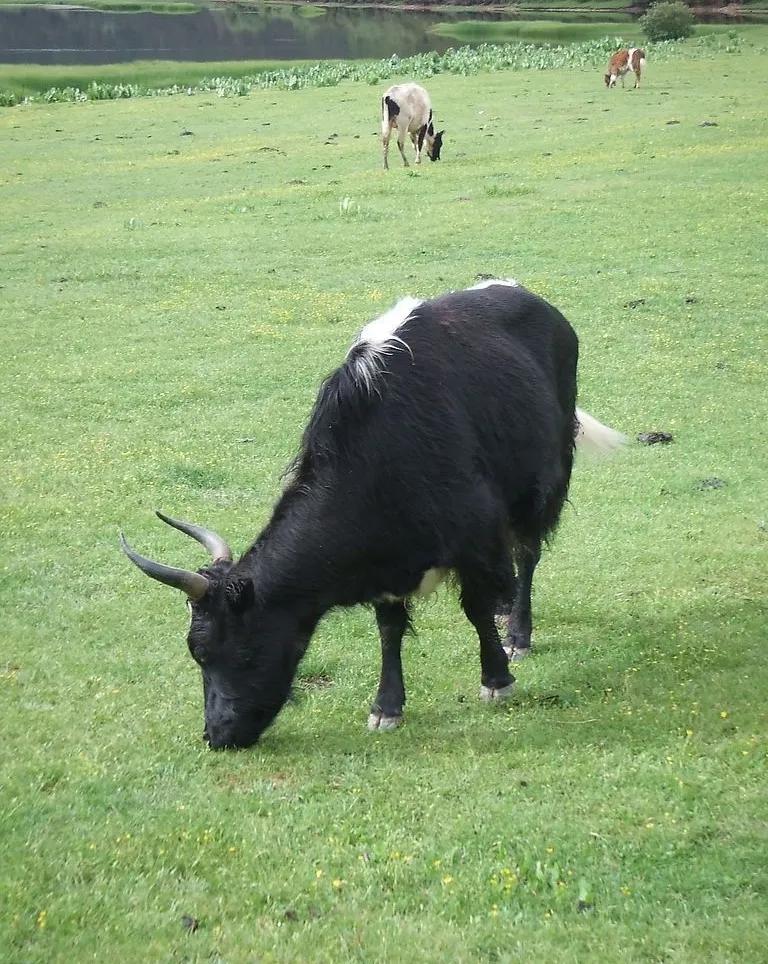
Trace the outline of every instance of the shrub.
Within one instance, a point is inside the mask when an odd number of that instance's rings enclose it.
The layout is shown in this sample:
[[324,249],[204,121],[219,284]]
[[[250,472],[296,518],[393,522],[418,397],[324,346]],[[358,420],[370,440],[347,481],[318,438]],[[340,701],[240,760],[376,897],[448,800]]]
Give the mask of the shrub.
[[662,2],[654,4],[640,20],[644,32],[648,39],[652,41],[674,40],[688,37],[693,33],[694,17],[687,5],[676,0],[670,0],[670,2]]

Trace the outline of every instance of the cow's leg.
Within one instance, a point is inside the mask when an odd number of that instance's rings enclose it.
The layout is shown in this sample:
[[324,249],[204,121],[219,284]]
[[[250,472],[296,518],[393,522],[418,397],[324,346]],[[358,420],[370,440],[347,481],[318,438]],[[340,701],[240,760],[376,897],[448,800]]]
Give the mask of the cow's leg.
[[388,162],[388,158],[389,144],[392,131],[392,127],[388,126],[382,134],[383,156],[383,164],[384,170],[388,170],[389,167]]
[[413,134],[414,145],[416,152],[416,163],[421,164],[421,155],[427,130],[427,125],[422,125],[418,132]]
[[634,89],[635,89],[639,88],[640,84],[641,74],[640,68],[639,68],[635,71],[636,79],[635,85]]
[[515,559],[517,566],[517,587],[514,601],[508,622],[506,636],[503,642],[505,651],[513,661],[520,661],[530,653],[532,629],[531,594],[534,573],[541,554],[540,541],[530,540],[524,545],[519,545],[515,551]]
[[405,167],[409,167],[409,163],[405,154],[404,149],[404,135],[400,132],[398,132],[398,147]]
[[506,698],[511,695],[514,679],[509,670],[508,658],[501,644],[494,617],[494,613],[497,596],[491,580],[484,579],[482,574],[473,571],[459,570],[459,576],[461,587],[461,603],[465,613],[477,632],[480,645],[481,677],[480,697],[488,701]]
[[421,151],[420,146],[418,140],[418,135],[415,133],[411,133],[410,135],[415,154],[415,164],[421,164]]
[[382,602],[375,605],[376,618],[380,635],[382,659],[380,681],[376,697],[370,711],[368,726],[371,730],[385,730],[394,729],[402,722],[405,693],[402,671],[401,654],[402,639],[408,625],[409,618],[406,603],[400,600],[393,602]]
[[396,124],[398,148],[404,164],[407,168],[409,164],[404,151],[405,138],[407,134],[407,122],[402,117],[402,113],[398,115]]

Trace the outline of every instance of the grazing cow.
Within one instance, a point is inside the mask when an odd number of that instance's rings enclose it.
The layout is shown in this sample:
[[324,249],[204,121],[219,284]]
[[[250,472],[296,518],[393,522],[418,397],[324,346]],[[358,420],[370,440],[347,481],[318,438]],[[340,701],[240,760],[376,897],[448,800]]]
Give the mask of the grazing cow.
[[645,52],[639,48],[618,50],[611,58],[607,71],[603,77],[607,88],[615,87],[617,78],[621,78],[622,86],[625,87],[625,76],[631,69],[635,74],[636,78],[634,89],[639,89],[642,71],[646,65]]
[[[137,554],[120,536],[123,550],[146,575],[186,592],[192,617],[187,644],[204,677],[205,738],[213,749],[253,745],[286,702],[299,663],[321,618],[332,608],[368,604],[374,607],[381,640],[381,677],[369,718],[370,729],[390,729],[401,723],[405,699],[400,646],[409,622],[409,600],[432,590],[450,572],[459,585],[463,610],[480,639],[481,698],[492,701],[509,695],[513,685],[508,655],[527,653],[531,638],[531,585],[542,542],[556,527],[569,486],[574,446],[616,447],[623,437],[575,408],[578,340],[561,312],[513,281],[488,281],[426,302],[407,298],[361,330],[343,364],[322,384],[283,493],[262,533],[237,562],[224,541],[206,529],[158,514],[163,521],[198,540],[210,551],[213,561],[197,572],[169,567]],[[509,614],[505,652],[494,618],[500,610]]]
[[404,150],[404,145],[406,134],[410,135],[416,154],[415,164],[420,164],[422,147],[425,147],[428,156],[433,162],[440,159],[444,131],[435,132],[432,110],[428,93],[424,88],[414,83],[391,86],[383,95],[381,114],[384,170],[388,169],[388,154],[390,138],[393,130],[397,129],[397,143],[405,167],[409,166]]

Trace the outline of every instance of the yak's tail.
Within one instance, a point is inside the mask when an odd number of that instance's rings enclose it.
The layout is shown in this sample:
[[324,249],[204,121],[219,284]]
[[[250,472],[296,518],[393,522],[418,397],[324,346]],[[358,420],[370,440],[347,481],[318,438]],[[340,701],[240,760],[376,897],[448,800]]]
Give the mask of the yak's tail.
[[577,451],[584,451],[596,455],[607,455],[615,451],[627,442],[627,438],[621,433],[603,424],[589,414],[578,408],[576,412],[577,428],[575,438]]

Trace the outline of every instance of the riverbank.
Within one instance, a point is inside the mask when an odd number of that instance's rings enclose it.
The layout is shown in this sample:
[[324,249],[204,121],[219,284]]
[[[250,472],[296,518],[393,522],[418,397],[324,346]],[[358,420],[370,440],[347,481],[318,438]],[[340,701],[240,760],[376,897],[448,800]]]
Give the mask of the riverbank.
[[205,78],[224,77],[234,80],[277,70],[300,70],[311,66],[315,61],[299,60],[293,61],[267,60],[202,62],[185,62],[150,60],[102,65],[0,65],[0,104],[3,96],[14,95],[18,98],[35,97],[50,89],[87,91],[91,85],[115,86],[120,85],[143,91],[154,89],[193,88]]
[[[237,7],[245,9],[258,9],[262,7],[296,7],[314,11],[321,16],[324,9],[348,7],[358,9],[394,9],[413,12],[484,13],[523,17],[527,14],[586,14],[610,11],[630,15],[642,13],[651,4],[645,3],[628,3],[624,0],[573,0],[563,5],[554,5],[546,1],[527,0],[524,4],[462,0],[458,2],[413,2],[409,0],[369,0],[334,2],[322,0],[218,0],[204,0],[198,3],[187,0],[79,0],[75,3],[66,0],[0,0],[0,6],[17,7],[32,6],[65,9],[92,9],[124,13],[147,12],[178,13],[192,12],[208,7]],[[697,16],[722,16],[736,19],[756,13],[768,13],[768,0],[746,0],[742,3],[688,5]]]
[[[336,0],[263,0],[255,3],[251,0],[209,0],[212,4],[248,7],[269,6],[306,6],[323,8],[350,7],[361,9],[397,9],[405,11],[426,12],[444,11],[453,14],[486,12],[525,17],[527,13],[548,14],[586,14],[610,11],[636,16],[644,12],[655,1],[629,3],[624,0],[572,0],[564,4],[553,4],[547,0],[528,0],[524,3],[502,3],[466,0],[454,3],[450,0],[441,0],[437,2],[414,2],[410,0]],[[738,18],[756,12],[768,12],[768,0],[746,0],[740,3],[687,4],[696,16],[720,16]]]
[[[446,22],[435,27],[432,32],[437,36],[453,40],[460,44],[475,43],[502,43],[519,42],[561,44],[598,40],[608,36],[627,45],[636,44],[649,45],[638,20],[626,19],[609,22],[582,23],[543,19],[535,20],[487,22],[467,21]],[[728,36],[735,31],[745,40],[755,43],[768,43],[768,24],[741,25],[736,23],[699,23],[694,26],[693,38],[711,36]]]
[[[599,40],[560,46],[533,43],[487,44],[450,48],[443,54],[428,53],[406,58],[393,57],[380,60],[309,63],[266,62],[202,63],[149,62],[91,68],[61,68],[0,66],[0,106],[11,107],[25,101],[70,102],[164,96],[212,91],[220,96],[241,96],[257,89],[300,89],[335,85],[348,80],[361,81],[374,85],[393,78],[408,76],[426,78],[443,73],[474,74],[485,71],[556,69],[561,66],[598,67],[615,48],[616,36],[607,36]],[[749,46],[738,32],[729,31],[727,36],[711,31],[704,35],[686,40],[646,45],[649,60],[658,64],[684,55],[687,59],[709,58],[717,51],[736,52],[742,44]],[[763,42],[768,41],[767,28],[752,28],[762,31]]]

